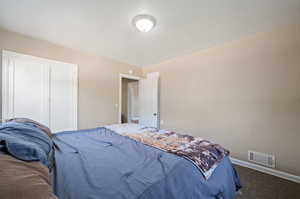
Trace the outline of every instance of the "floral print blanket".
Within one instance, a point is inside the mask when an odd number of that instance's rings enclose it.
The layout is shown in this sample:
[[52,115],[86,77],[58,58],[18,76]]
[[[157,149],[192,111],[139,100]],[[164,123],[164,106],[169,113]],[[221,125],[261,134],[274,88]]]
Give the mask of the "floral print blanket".
[[217,166],[224,157],[229,155],[229,151],[217,144],[215,144],[201,138],[192,136],[179,134],[174,132],[169,132],[163,133],[146,131],[141,133],[123,133],[122,135],[143,143],[150,146],[158,148],[165,151],[185,158],[193,162],[200,170],[206,179],[210,177]]

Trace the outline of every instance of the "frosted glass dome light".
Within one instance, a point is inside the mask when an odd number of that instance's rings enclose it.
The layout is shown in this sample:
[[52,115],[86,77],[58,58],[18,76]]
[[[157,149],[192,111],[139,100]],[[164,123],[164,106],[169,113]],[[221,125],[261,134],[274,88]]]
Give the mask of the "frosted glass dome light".
[[153,29],[156,23],[155,18],[149,15],[137,15],[137,16],[133,18],[133,23],[134,25],[139,31],[144,32],[148,32]]

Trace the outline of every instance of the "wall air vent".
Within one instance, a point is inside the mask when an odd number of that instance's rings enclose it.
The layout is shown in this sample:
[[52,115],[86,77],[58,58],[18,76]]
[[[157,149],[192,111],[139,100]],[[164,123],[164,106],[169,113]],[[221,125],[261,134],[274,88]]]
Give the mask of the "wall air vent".
[[252,151],[248,151],[248,160],[255,163],[265,166],[273,168],[275,168],[275,156],[273,155],[263,153]]

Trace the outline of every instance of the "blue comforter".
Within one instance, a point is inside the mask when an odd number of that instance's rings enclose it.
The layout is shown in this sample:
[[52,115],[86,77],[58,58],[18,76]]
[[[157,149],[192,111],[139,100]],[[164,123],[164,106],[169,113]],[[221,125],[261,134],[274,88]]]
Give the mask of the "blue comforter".
[[217,198],[228,199],[233,199],[236,192],[240,187],[239,179],[228,157],[223,159],[210,178],[206,180],[198,169],[194,164],[185,159],[135,141],[127,137],[122,136],[105,128],[94,129],[60,133],[55,135],[53,139],[56,147],[55,155],[56,163],[54,175],[54,188],[55,192],[60,199],[213,199]]
[[42,130],[33,125],[13,122],[8,122],[0,125],[0,152],[9,154],[13,156],[18,159],[26,161],[41,161],[42,163],[50,168],[52,164],[52,154],[53,144],[51,138],[45,134]]

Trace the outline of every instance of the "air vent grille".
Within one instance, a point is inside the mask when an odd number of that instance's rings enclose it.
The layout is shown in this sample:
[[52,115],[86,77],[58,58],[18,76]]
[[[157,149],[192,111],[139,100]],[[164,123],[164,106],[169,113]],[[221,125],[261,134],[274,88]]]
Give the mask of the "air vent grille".
[[273,168],[275,168],[275,156],[273,155],[263,153],[252,151],[248,151],[248,160],[252,162],[254,162],[261,165]]

